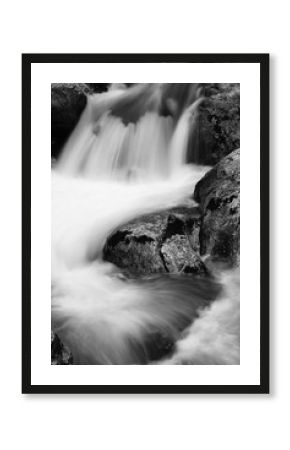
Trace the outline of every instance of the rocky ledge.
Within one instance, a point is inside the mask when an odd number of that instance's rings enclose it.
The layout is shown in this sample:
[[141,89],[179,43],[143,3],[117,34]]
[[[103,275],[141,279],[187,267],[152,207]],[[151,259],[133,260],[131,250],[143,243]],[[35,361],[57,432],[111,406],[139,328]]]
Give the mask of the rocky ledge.
[[200,205],[201,211],[200,244],[200,252],[201,256],[208,255],[212,261],[223,261],[232,266],[239,265],[240,257],[240,149],[234,151],[224,158],[200,180],[195,189],[194,198]]

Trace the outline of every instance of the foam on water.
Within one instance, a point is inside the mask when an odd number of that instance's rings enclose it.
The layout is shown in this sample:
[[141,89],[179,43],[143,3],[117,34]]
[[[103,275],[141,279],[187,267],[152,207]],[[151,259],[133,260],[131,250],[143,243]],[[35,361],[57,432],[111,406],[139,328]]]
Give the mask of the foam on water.
[[[123,86],[88,98],[87,106],[66,145],[52,175],[52,327],[72,351],[75,364],[142,364],[150,362],[150,355],[146,346],[148,335],[162,334],[172,341],[180,340],[176,353],[166,364],[203,363],[238,363],[237,341],[238,331],[229,333],[232,308],[237,312],[237,292],[233,300],[228,296],[228,304],[221,308],[222,300],[215,302],[212,307],[221,311],[220,318],[227,316],[227,320],[220,320],[215,313],[222,332],[229,336],[221,342],[218,353],[212,344],[219,329],[213,326],[210,333],[205,332],[211,328],[207,310],[194,323],[185,337],[181,333],[210,301],[221,296],[219,284],[208,280],[183,279],[171,276],[132,281],[120,279],[116,268],[102,260],[102,250],[107,237],[122,224],[144,214],[184,204],[193,204],[191,198],[196,183],[208,169],[186,164],[187,149],[190,132],[194,126],[199,100],[197,85],[182,85],[180,99],[176,85],[138,85],[128,89]],[[227,357],[232,341],[235,358]],[[207,354],[207,358],[198,356],[198,351]],[[222,280],[223,285],[229,285]]]

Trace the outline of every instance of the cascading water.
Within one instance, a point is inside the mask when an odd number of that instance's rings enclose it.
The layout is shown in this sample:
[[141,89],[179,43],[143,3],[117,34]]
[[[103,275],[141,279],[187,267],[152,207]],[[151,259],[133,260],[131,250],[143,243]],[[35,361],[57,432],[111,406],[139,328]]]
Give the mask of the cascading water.
[[[58,167],[61,172],[73,175],[81,174],[84,178],[139,179],[166,178],[171,175],[186,163],[186,153],[190,131],[193,127],[197,107],[200,101],[196,99],[192,104],[185,106],[179,117],[175,98],[167,98],[166,106],[168,111],[167,115],[161,115],[160,111],[164,108],[163,101],[163,85],[139,85],[130,89],[117,89],[89,97],[87,106],[78,124],[64,148]],[[192,85],[189,99],[197,96],[197,86]],[[131,121],[126,123],[127,115]]]
[[[174,342],[180,338],[182,330],[190,324],[201,308],[205,308],[220,292],[219,284],[206,280],[184,279],[179,276],[153,277],[141,280],[121,280],[117,267],[102,260],[102,249],[109,234],[122,224],[143,214],[184,204],[193,204],[191,197],[196,183],[204,173],[206,168],[186,165],[187,150],[189,135],[194,125],[200,99],[197,85],[180,85],[144,84],[127,88],[122,85],[115,86],[107,92],[88,97],[87,105],[76,127],[66,144],[52,174],[52,327],[72,351],[75,364],[141,364],[150,363],[150,355],[148,351],[148,336],[161,334]],[[199,361],[197,356],[188,359],[194,364],[224,363],[221,357],[217,362],[210,351]],[[184,363],[182,340],[176,358],[164,362],[170,364]],[[238,363],[238,352],[234,352],[227,363],[233,364]],[[219,308],[214,314],[214,320],[219,320]],[[213,314],[210,306],[203,315]],[[219,334],[228,333],[222,327]]]

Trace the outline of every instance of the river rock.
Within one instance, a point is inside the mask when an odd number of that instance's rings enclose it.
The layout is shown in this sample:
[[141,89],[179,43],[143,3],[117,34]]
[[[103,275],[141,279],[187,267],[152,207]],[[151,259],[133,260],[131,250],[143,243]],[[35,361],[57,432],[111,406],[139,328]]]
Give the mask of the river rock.
[[200,205],[202,213],[200,233],[200,255],[209,255],[212,261],[223,261],[232,265],[239,265],[240,245],[240,149],[234,151],[223,159],[200,180],[196,186],[194,194],[194,198]]
[[209,165],[215,165],[225,156],[240,147],[240,85],[237,83],[219,83],[215,84],[202,84],[204,100],[199,107],[198,124],[193,133],[189,150],[189,160],[200,164]]
[[51,87],[51,145],[52,157],[57,157],[63,145],[74,128],[79,119],[81,113],[85,107],[87,99],[87,95],[92,93],[92,89],[87,84],[81,83],[53,83]]
[[73,364],[73,360],[72,355],[69,349],[62,343],[57,335],[52,331],[51,332],[51,364],[54,365],[69,365]]
[[207,272],[206,268],[199,256],[199,244],[200,210],[195,207],[191,208],[183,207],[181,208],[176,208],[153,214],[144,216],[123,226],[113,233],[108,239],[103,251],[104,259],[115,264],[127,273],[135,276],[156,273],[190,273],[203,274]]

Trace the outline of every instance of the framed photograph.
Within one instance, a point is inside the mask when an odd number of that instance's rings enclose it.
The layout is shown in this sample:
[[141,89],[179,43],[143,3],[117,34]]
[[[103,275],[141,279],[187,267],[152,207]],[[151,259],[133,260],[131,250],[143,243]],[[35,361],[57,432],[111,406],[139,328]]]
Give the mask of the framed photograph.
[[185,393],[269,393],[269,54],[22,54],[22,61],[22,219],[22,293],[22,393]]

